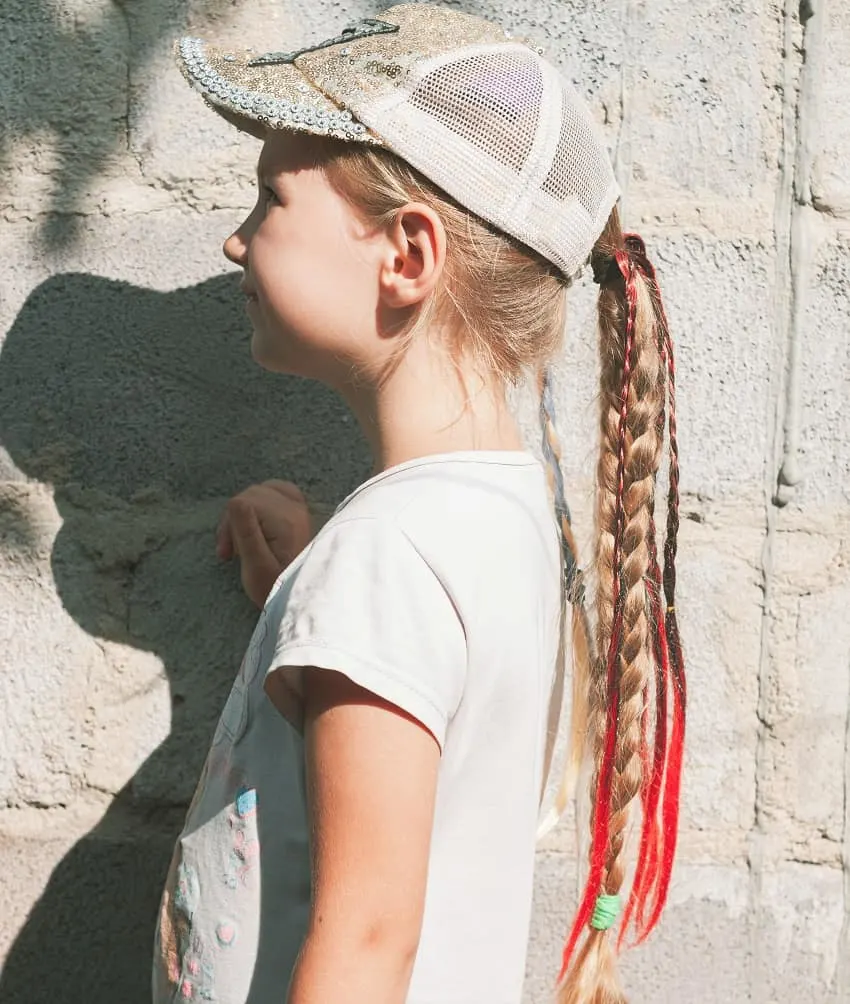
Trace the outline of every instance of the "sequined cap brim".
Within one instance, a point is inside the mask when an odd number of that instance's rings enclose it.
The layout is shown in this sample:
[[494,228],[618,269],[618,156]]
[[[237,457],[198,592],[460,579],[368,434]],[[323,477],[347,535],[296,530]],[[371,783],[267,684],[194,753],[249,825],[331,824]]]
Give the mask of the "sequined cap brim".
[[218,113],[254,135],[264,136],[268,128],[299,131],[381,146],[401,159],[474,214],[548,259],[566,277],[574,277],[586,262],[620,194],[605,138],[576,88],[528,40],[513,38],[496,24],[443,3],[402,3],[347,25],[337,35],[296,49],[287,39],[277,39],[272,53],[231,52],[189,37],[178,43],[178,60],[184,75]]
[[201,93],[210,106],[238,126],[244,121],[246,130],[257,135],[259,128],[286,129],[382,146],[381,138],[354,118],[350,111],[339,107],[309,82],[294,65],[256,66],[250,65],[256,54],[250,51],[226,51],[207,44],[199,38],[185,37],[176,44],[175,49],[178,65],[191,86]]

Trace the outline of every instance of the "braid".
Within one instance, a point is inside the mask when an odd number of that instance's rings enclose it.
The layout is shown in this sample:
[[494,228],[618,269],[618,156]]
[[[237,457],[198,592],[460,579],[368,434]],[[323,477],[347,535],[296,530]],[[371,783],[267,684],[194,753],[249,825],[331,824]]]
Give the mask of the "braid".
[[[640,797],[643,821],[637,867],[620,934],[621,941],[634,914],[639,941],[653,929],[666,898],[675,846],[684,726],[684,673],[674,609],[676,531],[678,526],[678,452],[675,446],[675,395],[670,394],[671,468],[663,574],[659,564],[654,514],[655,488],[664,438],[666,390],[673,380],[672,347],[654,272],[639,238],[622,234],[616,209],[591,256],[595,276],[600,283],[599,310],[601,377],[601,447],[597,473],[597,531],[596,652],[586,697],[595,749],[590,867],[586,887],[564,952],[560,1004],[625,1004],[614,967],[614,949],[594,914],[599,895],[618,897],[626,879],[622,854],[631,804]],[[668,746],[668,680],[673,677],[673,723]],[[570,962],[585,928],[589,931],[571,967]]]
[[[652,913],[640,936],[645,938],[657,922],[666,900],[675,853],[678,827],[678,816],[684,746],[687,691],[683,656],[675,607],[675,600],[677,540],[679,525],[679,469],[676,412],[675,365],[672,343],[663,310],[660,306],[664,333],[669,401],[669,433],[670,455],[666,537],[665,541],[663,582],[666,607],[664,626],[669,649],[670,670],[673,684],[673,719],[662,812],[663,838],[663,866],[660,873]],[[660,293],[655,283],[655,290],[660,305]]]
[[577,550],[573,533],[571,515],[566,499],[561,464],[561,447],[556,428],[553,396],[551,388],[551,376],[548,367],[538,372],[538,386],[540,401],[540,419],[543,432],[542,449],[547,465],[549,484],[554,497],[554,508],[563,540],[565,584],[567,599],[572,603],[582,602],[584,593],[583,576],[578,563]]
[[[561,537],[564,568],[564,593],[572,611],[572,669],[573,689],[570,730],[571,741],[563,778],[555,803],[555,818],[559,818],[565,809],[585,754],[588,731],[588,709],[586,695],[591,675],[592,645],[590,625],[585,600],[585,587],[583,573],[579,565],[577,549],[571,523],[571,514],[565,495],[561,461],[561,446],[556,427],[550,372],[547,368],[538,371],[538,389],[540,401],[540,421],[543,432],[542,451],[547,464],[547,472],[550,489],[554,498],[554,508]],[[563,657],[565,614],[562,614],[559,653],[559,666]],[[547,763],[551,756],[551,749],[547,748]],[[549,739],[550,744],[554,743],[554,734]]]
[[[636,870],[618,941],[618,950],[628,927],[633,913],[637,908],[637,928],[640,933],[645,927],[645,910],[650,890],[655,886],[659,864],[659,847],[662,839],[658,821],[658,806],[661,795],[667,748],[667,679],[669,675],[669,660],[665,621],[662,609],[662,574],[658,562],[657,535],[654,513],[650,516],[648,541],[649,553],[649,573],[647,582],[652,623],[655,627],[652,636],[652,647],[655,666],[655,693],[656,709],[654,738],[650,757],[649,725],[651,698],[649,685],[644,686],[644,703],[642,749],[643,782],[641,792],[643,826]],[[662,396],[656,427],[659,444],[663,441],[665,418],[664,400]],[[662,367],[666,366],[667,350],[664,331],[659,327],[658,350]]]
[[[666,533],[664,551],[663,587],[666,611],[661,614],[660,599],[662,577],[655,560],[654,578],[658,600],[653,611],[659,650],[656,654],[657,678],[657,717],[655,760],[651,781],[652,793],[645,807],[642,847],[629,908],[638,905],[638,942],[644,940],[656,924],[666,901],[676,846],[685,724],[686,686],[683,657],[675,609],[676,560],[679,522],[679,469],[676,412],[675,363],[668,322],[654,268],[641,248],[641,266],[648,279],[658,327],[659,351],[666,372],[669,403],[669,477]],[[669,675],[672,681],[673,716],[669,749],[666,749],[666,681]],[[662,830],[659,835],[656,816],[666,751],[667,760],[662,807]],[[644,911],[655,881],[652,911],[648,920],[644,919]],[[629,916],[628,910],[620,937],[627,927]],[[664,414],[662,410],[659,428],[663,431]],[[644,860],[644,845],[649,842],[646,852],[650,860]],[[651,828],[653,835],[651,842],[648,833]]]

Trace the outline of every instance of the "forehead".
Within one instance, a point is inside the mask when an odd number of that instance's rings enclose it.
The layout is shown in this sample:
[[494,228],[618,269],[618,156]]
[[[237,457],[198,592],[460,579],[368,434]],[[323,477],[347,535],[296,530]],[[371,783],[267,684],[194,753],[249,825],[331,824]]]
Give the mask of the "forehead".
[[314,170],[326,162],[328,155],[327,146],[321,138],[302,133],[283,130],[268,130],[258,161],[258,172],[267,175],[292,174],[302,171]]

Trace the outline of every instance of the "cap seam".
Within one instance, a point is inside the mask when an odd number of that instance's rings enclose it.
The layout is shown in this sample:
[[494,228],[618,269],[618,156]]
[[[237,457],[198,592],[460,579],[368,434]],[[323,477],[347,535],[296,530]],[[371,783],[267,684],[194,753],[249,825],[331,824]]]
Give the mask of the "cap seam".
[[[521,220],[515,218],[514,213],[523,218],[527,215],[527,209],[541,190],[539,177],[542,166],[548,164],[551,169],[552,156],[557,149],[560,133],[560,123],[563,112],[563,94],[560,86],[551,88],[552,76],[543,60],[537,58],[535,62],[540,72],[543,85],[543,92],[535,139],[520,175],[523,183],[517,186],[517,193],[510,210],[506,215],[512,227],[516,227]],[[550,135],[550,127],[557,117],[554,141]],[[551,100],[553,95],[557,100],[557,116]],[[554,92],[547,95],[547,86]],[[543,122],[545,114],[548,120]]]

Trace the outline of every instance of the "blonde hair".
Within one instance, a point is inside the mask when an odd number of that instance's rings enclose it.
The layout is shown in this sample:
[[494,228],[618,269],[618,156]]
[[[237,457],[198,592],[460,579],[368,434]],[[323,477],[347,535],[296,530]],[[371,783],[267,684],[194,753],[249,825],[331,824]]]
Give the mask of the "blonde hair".
[[[542,366],[556,351],[562,340],[565,280],[555,266],[466,210],[397,156],[386,151],[359,144],[326,141],[329,155],[322,165],[330,183],[375,225],[389,225],[401,207],[412,201],[423,202],[439,213],[446,232],[447,250],[442,282],[432,298],[420,310],[415,330],[425,327],[436,316],[457,332],[456,350],[469,353],[485,373],[496,374],[507,383],[515,384],[527,369]],[[516,323],[518,316],[523,318],[522,326]]]
[[[388,226],[405,203],[421,200],[439,213],[448,238],[443,283],[420,311],[413,331],[439,317],[457,331],[458,347],[507,383],[516,383],[525,372],[539,374],[545,443],[565,554],[565,594],[572,608],[574,682],[571,771],[586,754],[593,759],[591,873],[566,947],[558,994],[559,1004],[624,1004],[607,931],[599,929],[592,914],[598,895],[618,896],[624,881],[623,848],[630,805],[640,796],[644,812],[638,863],[620,938],[633,918],[639,941],[651,931],[665,902],[675,844],[684,714],[684,678],[674,607],[676,533],[678,526],[678,460],[675,436],[672,348],[655,275],[639,239],[624,237],[615,208],[590,257],[599,283],[600,418],[601,440],[597,470],[595,632],[591,628],[584,600],[584,586],[561,484],[560,451],[546,388],[545,368],[561,345],[567,280],[550,262],[466,210],[401,159],[388,151],[326,140],[321,165],[331,183],[367,220]],[[654,517],[655,483],[661,460],[668,389],[670,394],[671,450],[670,491],[663,581],[658,562]],[[673,728],[668,738],[667,703],[672,694]],[[571,966],[572,955],[585,928],[588,933]]]

